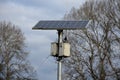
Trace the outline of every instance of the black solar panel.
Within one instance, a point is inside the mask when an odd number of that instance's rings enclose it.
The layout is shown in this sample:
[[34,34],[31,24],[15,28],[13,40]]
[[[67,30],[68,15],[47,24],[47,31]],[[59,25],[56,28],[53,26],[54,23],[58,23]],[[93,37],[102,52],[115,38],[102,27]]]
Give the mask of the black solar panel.
[[80,29],[85,28],[89,21],[40,21],[32,28],[34,29],[38,29],[51,30],[61,30],[70,29],[68,30],[75,29]]

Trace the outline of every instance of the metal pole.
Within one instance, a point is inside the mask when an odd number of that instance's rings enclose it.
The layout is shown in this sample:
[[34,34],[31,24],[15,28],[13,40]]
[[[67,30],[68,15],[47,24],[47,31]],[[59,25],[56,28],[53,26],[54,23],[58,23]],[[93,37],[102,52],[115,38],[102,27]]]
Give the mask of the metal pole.
[[61,79],[62,77],[62,65],[61,61],[62,60],[58,61],[58,80],[63,80]]
[[62,43],[62,34],[63,30],[58,30],[58,61],[57,59],[58,63],[58,71],[57,80],[62,80],[62,61],[61,63],[62,57],[60,55],[61,53],[60,48],[60,46],[61,48],[60,43]]

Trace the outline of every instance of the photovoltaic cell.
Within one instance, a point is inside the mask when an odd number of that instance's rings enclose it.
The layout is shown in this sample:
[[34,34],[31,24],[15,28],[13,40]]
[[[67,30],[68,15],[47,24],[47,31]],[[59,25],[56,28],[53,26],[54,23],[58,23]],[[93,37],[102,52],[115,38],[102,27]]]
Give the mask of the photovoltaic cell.
[[68,30],[66,29],[70,30],[75,29],[80,29],[85,28],[89,21],[39,21],[33,28],[33,29],[37,29],[50,30]]

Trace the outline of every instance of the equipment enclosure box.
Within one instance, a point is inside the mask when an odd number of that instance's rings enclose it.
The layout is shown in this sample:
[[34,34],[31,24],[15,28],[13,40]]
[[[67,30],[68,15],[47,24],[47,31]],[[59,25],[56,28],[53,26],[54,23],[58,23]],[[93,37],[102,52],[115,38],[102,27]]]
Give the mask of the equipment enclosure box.
[[54,42],[52,43],[51,44],[51,55],[57,57],[59,56],[64,57],[69,57],[70,55],[70,44],[68,43],[61,43],[59,44],[59,48],[60,50],[58,55],[58,43]]
[[52,43],[51,44],[51,56],[58,56],[58,43],[54,42]]

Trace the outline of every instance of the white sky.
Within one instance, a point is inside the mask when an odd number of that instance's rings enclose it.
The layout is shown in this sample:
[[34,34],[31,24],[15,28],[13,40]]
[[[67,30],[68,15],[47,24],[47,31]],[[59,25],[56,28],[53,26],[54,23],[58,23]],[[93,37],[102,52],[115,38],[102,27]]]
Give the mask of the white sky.
[[[39,78],[41,80],[56,80],[57,74],[57,65],[52,57],[49,57],[48,56],[50,55],[50,46],[51,42],[54,42],[57,38],[57,36],[56,31],[33,31],[32,28],[39,20],[61,20],[66,12],[67,14],[73,6],[77,8],[86,0],[0,0],[0,21],[8,21],[20,27],[22,30],[26,38],[26,40],[27,50],[30,52],[29,59],[32,65],[36,70]],[[49,58],[46,60],[47,57]]]

